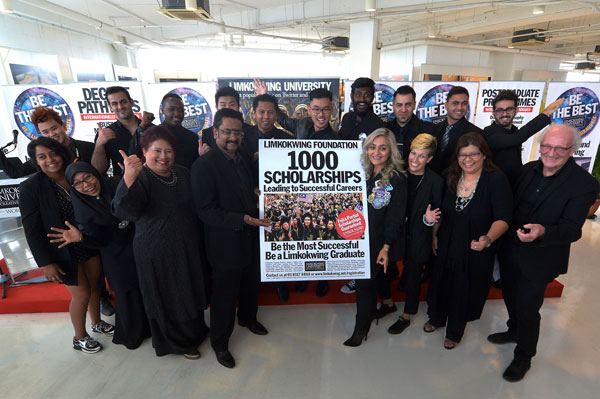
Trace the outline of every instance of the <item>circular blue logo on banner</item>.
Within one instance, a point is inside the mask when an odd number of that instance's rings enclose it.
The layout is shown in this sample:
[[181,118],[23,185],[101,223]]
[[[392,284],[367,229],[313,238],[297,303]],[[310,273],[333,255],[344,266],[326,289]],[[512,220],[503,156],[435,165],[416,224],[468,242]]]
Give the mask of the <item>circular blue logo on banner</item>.
[[569,125],[578,129],[583,138],[590,133],[597,124],[600,111],[599,106],[599,99],[595,92],[585,87],[576,87],[568,90],[561,94],[558,98],[564,98],[565,102],[551,115],[552,122]]
[[[447,112],[445,106],[447,98],[447,93],[455,86],[448,84],[443,84],[435,86],[426,92],[417,105],[417,114],[420,119],[434,123],[441,123],[447,118]],[[470,105],[464,118],[468,120],[470,116]]]
[[49,89],[42,87],[32,87],[22,92],[17,98],[14,103],[13,112],[16,124],[24,135],[33,140],[40,136],[31,120],[31,115],[34,109],[38,107],[44,107],[51,108],[59,114],[66,128],[66,132],[68,136],[73,136],[75,125],[75,121],[72,110],[64,99],[60,95]]
[[[391,87],[385,84],[376,83],[375,88],[375,92],[374,99],[372,104],[372,108],[375,114],[377,115],[385,122],[393,118],[393,104],[394,94],[395,90]],[[351,100],[349,111],[354,111],[354,105]]]
[[[169,93],[177,94],[182,98],[184,105],[184,119],[182,122],[182,127],[186,128],[201,136],[202,130],[211,126],[213,116],[210,106],[204,97],[198,92],[190,88],[184,87],[183,87],[170,90]],[[164,116],[161,108],[159,115],[161,122],[164,122]]]

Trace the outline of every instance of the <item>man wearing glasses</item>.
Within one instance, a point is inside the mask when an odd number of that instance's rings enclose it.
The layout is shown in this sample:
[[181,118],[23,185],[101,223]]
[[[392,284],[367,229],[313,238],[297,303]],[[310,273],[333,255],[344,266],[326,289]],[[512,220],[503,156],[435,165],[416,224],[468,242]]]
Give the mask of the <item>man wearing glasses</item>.
[[220,110],[214,115],[213,136],[216,147],[195,161],[191,171],[192,194],[196,210],[204,225],[207,255],[213,271],[210,319],[210,331],[211,343],[219,363],[228,368],[235,368],[235,361],[229,350],[229,340],[234,329],[237,302],[238,323],[258,335],[265,335],[269,332],[257,319],[257,304],[260,275],[259,266],[259,251],[258,226],[271,226],[271,219],[259,219],[257,190],[250,163],[245,151],[240,151],[243,137],[243,117],[240,112],[225,108]]
[[338,133],[331,128],[330,121],[333,110],[332,100],[333,98],[332,94],[329,90],[322,88],[313,89],[309,94],[309,107],[308,109],[309,117],[301,119],[293,119],[278,109],[277,121],[283,128],[295,134],[297,139],[332,140],[340,139]]
[[533,135],[551,123],[550,115],[564,102],[564,99],[559,99],[551,104],[539,115],[523,126],[519,129],[513,125],[513,121],[518,112],[519,97],[514,90],[502,90],[498,94],[492,101],[494,121],[488,126],[484,128],[484,136],[494,156],[494,163],[504,172],[513,188],[516,182],[519,170],[522,166],[521,155],[521,145]]
[[581,136],[576,128],[562,124],[553,124],[541,134],[540,160],[531,162],[522,167],[517,180],[514,201],[514,217],[506,236],[506,241],[499,252],[503,295],[509,318],[507,331],[489,335],[488,340],[495,344],[517,343],[513,360],[503,374],[504,379],[513,382],[521,380],[529,369],[536,350],[540,326],[540,309],[543,303],[546,286],[559,275],[567,272],[569,258],[570,244],[580,238],[587,213],[600,189],[598,181],[576,163],[572,156],[581,144]]

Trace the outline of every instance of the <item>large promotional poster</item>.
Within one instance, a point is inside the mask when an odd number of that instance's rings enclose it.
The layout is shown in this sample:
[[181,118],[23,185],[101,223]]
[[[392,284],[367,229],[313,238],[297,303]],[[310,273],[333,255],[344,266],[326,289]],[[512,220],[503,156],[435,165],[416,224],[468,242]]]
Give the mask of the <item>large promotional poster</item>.
[[[394,118],[393,113],[393,106],[394,94],[397,88],[404,85],[411,85],[411,82],[389,81],[375,81],[375,94],[372,106],[374,113],[380,117],[385,122],[386,122]],[[344,83],[344,113],[346,113],[354,110],[351,95],[351,86],[354,81],[350,80],[346,80]]]
[[19,85],[1,87],[11,124],[10,129],[16,129],[20,132],[17,150],[19,156],[24,157],[26,153],[26,147],[30,140],[37,138],[38,134],[31,119],[31,114],[36,107],[50,107],[58,113],[65,124],[68,135],[77,139],[93,142],[98,129],[98,123],[105,128],[116,120],[116,116],[110,109],[108,102],[105,98],[107,88],[118,84],[128,90],[134,102],[133,111],[137,116],[141,118],[143,107],[143,97],[140,83],[134,82],[117,82],[97,82],[93,83],[79,83],[55,85],[29,86]]
[[145,88],[145,93],[149,111],[154,113],[155,117],[155,123],[161,123],[165,121],[160,107],[162,99],[166,94],[173,93],[178,95],[182,98],[184,105],[184,119],[181,126],[192,131],[201,137],[202,130],[212,126],[213,117],[216,110],[214,103],[215,94],[216,90],[214,82],[178,82],[174,83],[166,83],[148,84]]
[[445,106],[447,99],[447,95],[453,86],[463,86],[469,91],[469,108],[465,117],[469,121],[473,123],[475,113],[479,82],[443,82],[441,81],[437,82],[425,81],[423,82],[414,82],[413,87],[416,93],[417,99],[416,115],[421,119],[427,121],[437,124],[445,120],[447,116],[447,112]]
[[20,189],[19,188],[19,184],[26,179],[25,178],[19,179],[4,179],[0,180],[0,218],[19,217],[20,215],[20,210],[18,205]]
[[[280,109],[289,116],[298,119],[308,117],[309,92],[318,88],[324,88],[332,92],[334,110],[331,117],[331,124],[337,131],[340,121],[339,116],[340,86],[340,82],[339,78],[260,78],[266,85],[268,93],[274,96],[278,99]],[[251,114],[253,98],[256,96],[254,89],[253,78],[218,78],[218,87],[231,86],[240,94],[240,104],[246,122],[250,124],[255,124]]]
[[[259,140],[259,155],[260,213],[262,217],[272,219],[272,228],[261,228],[260,242],[261,252],[261,281],[288,281],[348,279],[356,278],[361,279],[370,278],[367,204],[365,175],[360,163],[361,145],[358,141],[306,140]],[[385,190],[372,201],[385,201],[386,194]]]
[[587,82],[583,83],[571,82],[566,83],[550,82],[547,95],[547,103],[551,103],[559,98],[564,98],[565,101],[551,116],[552,121],[556,123],[562,123],[570,125],[578,129],[582,137],[582,142],[580,148],[576,150],[573,156],[580,166],[591,172],[600,140],[600,130],[598,127],[598,119],[600,115],[599,96],[600,98],[600,83],[591,83]]
[[[519,129],[538,115],[539,115],[545,86],[545,82],[514,82],[483,81],[479,83],[479,93],[477,101],[477,110],[474,124],[482,129],[489,125],[494,121],[492,101],[498,94],[501,90],[515,90],[519,98],[519,102],[517,105],[518,111],[512,123]],[[522,159],[524,163],[529,162],[532,147],[534,140],[533,136],[522,145]]]

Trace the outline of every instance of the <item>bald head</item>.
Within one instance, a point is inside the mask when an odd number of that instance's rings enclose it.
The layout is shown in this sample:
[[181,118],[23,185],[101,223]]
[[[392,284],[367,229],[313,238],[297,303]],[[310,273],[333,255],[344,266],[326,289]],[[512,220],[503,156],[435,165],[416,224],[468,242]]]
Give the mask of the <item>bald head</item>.
[[542,133],[540,141],[540,159],[543,164],[543,172],[544,176],[550,176],[554,174],[564,166],[568,160],[580,146],[581,142],[581,137],[577,129],[571,126],[563,124],[553,124]]

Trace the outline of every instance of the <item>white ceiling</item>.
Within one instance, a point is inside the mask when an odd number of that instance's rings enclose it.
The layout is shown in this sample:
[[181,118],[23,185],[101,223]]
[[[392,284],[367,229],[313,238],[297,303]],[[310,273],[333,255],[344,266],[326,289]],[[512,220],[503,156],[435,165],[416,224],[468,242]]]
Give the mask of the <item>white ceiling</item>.
[[[506,48],[515,29],[544,28],[549,39],[546,44],[525,47],[529,50],[564,55],[565,60],[582,59],[600,43],[600,0],[476,1],[411,0],[407,1],[377,0],[377,12],[365,12],[365,0],[210,0],[210,11],[216,21],[174,21],[156,12],[159,5],[157,0],[12,0],[16,14],[110,40],[113,34],[124,36],[130,46],[149,45],[162,45],[195,47],[218,46],[244,46],[248,48],[269,48],[290,50],[319,51],[321,38],[328,36],[349,36],[351,22],[375,18],[380,22],[379,42],[382,48],[428,39],[428,33],[433,29],[437,34],[436,40]],[[532,14],[535,6],[545,6],[545,13],[538,15]],[[224,28],[220,24],[226,27],[226,35],[217,34]]]

